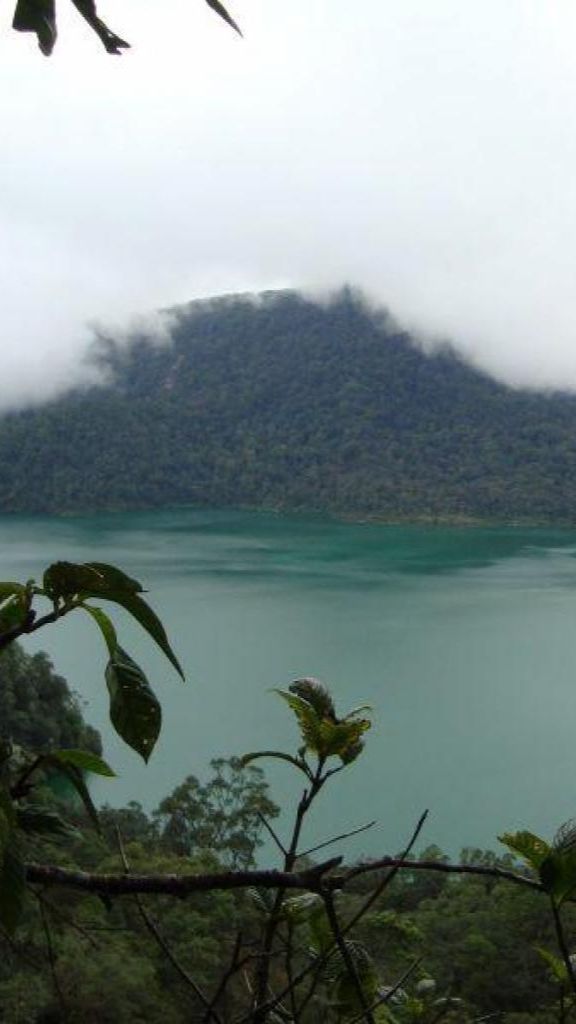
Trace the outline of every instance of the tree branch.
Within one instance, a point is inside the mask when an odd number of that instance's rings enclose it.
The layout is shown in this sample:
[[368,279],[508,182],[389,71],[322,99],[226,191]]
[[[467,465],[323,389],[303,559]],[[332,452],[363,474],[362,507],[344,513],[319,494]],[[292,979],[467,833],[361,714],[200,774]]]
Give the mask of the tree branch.
[[46,886],[56,885],[84,891],[114,895],[157,893],[179,896],[194,892],[227,890],[260,887],[268,889],[301,889],[315,891],[319,889],[323,874],[340,865],[342,859],[338,857],[303,871],[289,872],[270,870],[228,871],[200,874],[101,874],[73,870],[57,866],[28,863],[26,867],[28,881]]

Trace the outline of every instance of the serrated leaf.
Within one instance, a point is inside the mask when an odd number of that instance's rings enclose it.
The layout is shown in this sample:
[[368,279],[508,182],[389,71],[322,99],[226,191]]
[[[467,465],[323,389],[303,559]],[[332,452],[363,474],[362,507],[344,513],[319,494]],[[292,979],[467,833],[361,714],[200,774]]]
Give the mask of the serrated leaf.
[[16,843],[12,841],[4,851],[0,872],[0,922],[9,934],[13,933],[21,917],[26,893],[25,880],[25,867]]
[[304,699],[296,695],[281,689],[274,690],[290,707],[294,712],[296,716],[305,747],[313,752],[318,754],[321,740],[319,729],[321,720],[312,706]]
[[161,729],[161,708],[143,672],[127,653],[119,647],[109,662],[106,671],[106,680],[110,695],[110,717],[114,727],[121,738],[148,762]]
[[323,902],[320,896],[314,893],[303,893],[303,894],[285,899],[282,908],[283,916],[295,923],[307,920],[320,909],[324,912]]
[[306,764],[302,761],[286,753],[278,751],[270,751],[266,751],[252,752],[242,756],[239,760],[243,768],[255,760],[261,758],[271,758],[283,760],[293,765],[305,774],[309,778],[309,772]]
[[355,708],[350,711],[343,717],[342,721],[347,721],[358,716],[358,715],[373,711],[373,707],[370,705],[363,705]]
[[333,700],[326,685],[314,677],[306,677],[294,681],[289,687],[289,691],[299,697],[307,701],[314,709],[317,715],[321,718],[328,718],[336,721],[336,714]]
[[275,897],[271,890],[254,887],[249,887],[247,893],[250,898],[258,910],[262,913],[268,916],[272,912],[274,905]]
[[30,804],[17,808],[16,813],[17,826],[26,833],[37,835],[51,835],[69,837],[76,835],[77,831],[73,826],[63,820],[56,812],[41,805]]
[[114,592],[93,593],[85,592],[82,598],[90,598],[95,597],[111,601],[119,605],[129,612],[156,643],[182,678],[185,679],[183,671],[171,647],[165,630],[159,618],[146,602],[135,593]]
[[553,848],[559,852],[566,852],[576,847],[576,819],[570,819],[561,826],[557,831],[553,840]]
[[520,831],[515,833],[506,833],[498,837],[499,841],[508,847],[512,852],[520,855],[534,870],[538,871],[543,861],[548,857],[551,852],[551,847],[543,839],[528,831]]
[[62,749],[51,751],[51,757],[57,759],[59,763],[74,765],[77,768],[82,771],[107,777],[116,777],[116,774],[104,760],[91,752],[74,749]]
[[360,751],[359,746],[363,733],[371,727],[370,721],[366,719],[348,721],[332,722],[325,719],[319,724],[319,751],[323,757],[338,756],[346,763],[346,757],[352,750],[355,757]]

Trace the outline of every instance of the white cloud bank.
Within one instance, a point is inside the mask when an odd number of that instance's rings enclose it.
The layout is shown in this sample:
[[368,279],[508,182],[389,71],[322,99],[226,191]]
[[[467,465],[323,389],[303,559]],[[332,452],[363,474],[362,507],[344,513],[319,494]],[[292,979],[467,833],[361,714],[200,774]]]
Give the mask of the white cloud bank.
[[574,295],[576,240],[576,8],[571,0],[544,5],[540,0],[355,0],[230,0],[230,8],[246,32],[242,42],[198,0],[100,0],[102,16],[135,47],[122,58],[109,58],[75,12],[62,1],[61,36],[53,58],[42,59],[31,38],[9,32],[10,3],[0,26],[0,276],[1,286],[0,405],[45,395],[77,376],[92,320],[107,322],[211,293],[289,285],[320,289],[351,281],[410,326],[453,340],[491,370],[514,382],[576,387],[576,303]]

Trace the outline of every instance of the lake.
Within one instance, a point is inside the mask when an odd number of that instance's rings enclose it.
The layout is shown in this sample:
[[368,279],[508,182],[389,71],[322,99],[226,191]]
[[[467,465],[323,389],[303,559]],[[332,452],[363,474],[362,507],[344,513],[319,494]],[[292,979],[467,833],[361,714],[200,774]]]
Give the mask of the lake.
[[[297,749],[298,737],[288,709],[270,690],[303,675],[317,675],[331,686],[341,710],[366,702],[374,707],[374,722],[363,757],[323,794],[307,838],[314,843],[377,818],[378,826],[344,846],[349,855],[396,851],[425,807],[431,813],[421,845],[434,842],[453,853],[464,845],[496,846],[496,835],[506,829],[527,828],[547,834],[576,813],[576,532],[559,530],[514,528],[454,528],[340,523],[318,518],[283,517],[275,514],[183,509],[77,518],[0,517],[4,579],[39,578],[47,562],[99,560],[119,565],[150,589],[149,600],[163,620],[188,676],[184,685],[145,637],[119,613],[115,617],[123,644],[144,667],[164,709],[164,731],[148,767],[114,737],[107,721],[107,693],[104,681],[105,650],[92,622],[78,613],[26,640],[26,650],[47,649],[58,671],[85,700],[85,717],[102,732],[108,759],[120,777],[96,783],[96,798],[119,804],[135,798],[150,809],[188,774],[205,775],[210,758],[265,748]],[[293,800],[299,789],[287,765],[263,761],[277,801]]]

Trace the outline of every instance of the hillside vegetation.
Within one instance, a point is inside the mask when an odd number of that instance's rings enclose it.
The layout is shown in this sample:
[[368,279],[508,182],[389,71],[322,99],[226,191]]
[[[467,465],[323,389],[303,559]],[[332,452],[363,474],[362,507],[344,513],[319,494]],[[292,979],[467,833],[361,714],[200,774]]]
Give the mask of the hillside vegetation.
[[64,512],[186,504],[326,511],[347,517],[573,522],[576,508],[576,396],[514,390],[472,367],[447,346],[428,353],[384,313],[372,311],[347,288],[326,304],[318,304],[292,292],[267,293],[257,298],[234,296],[173,309],[170,341],[162,344],[135,334],[127,344],[100,338],[94,354],[107,383],[68,394],[43,406],[6,414],[0,421],[0,509],[5,511]]

